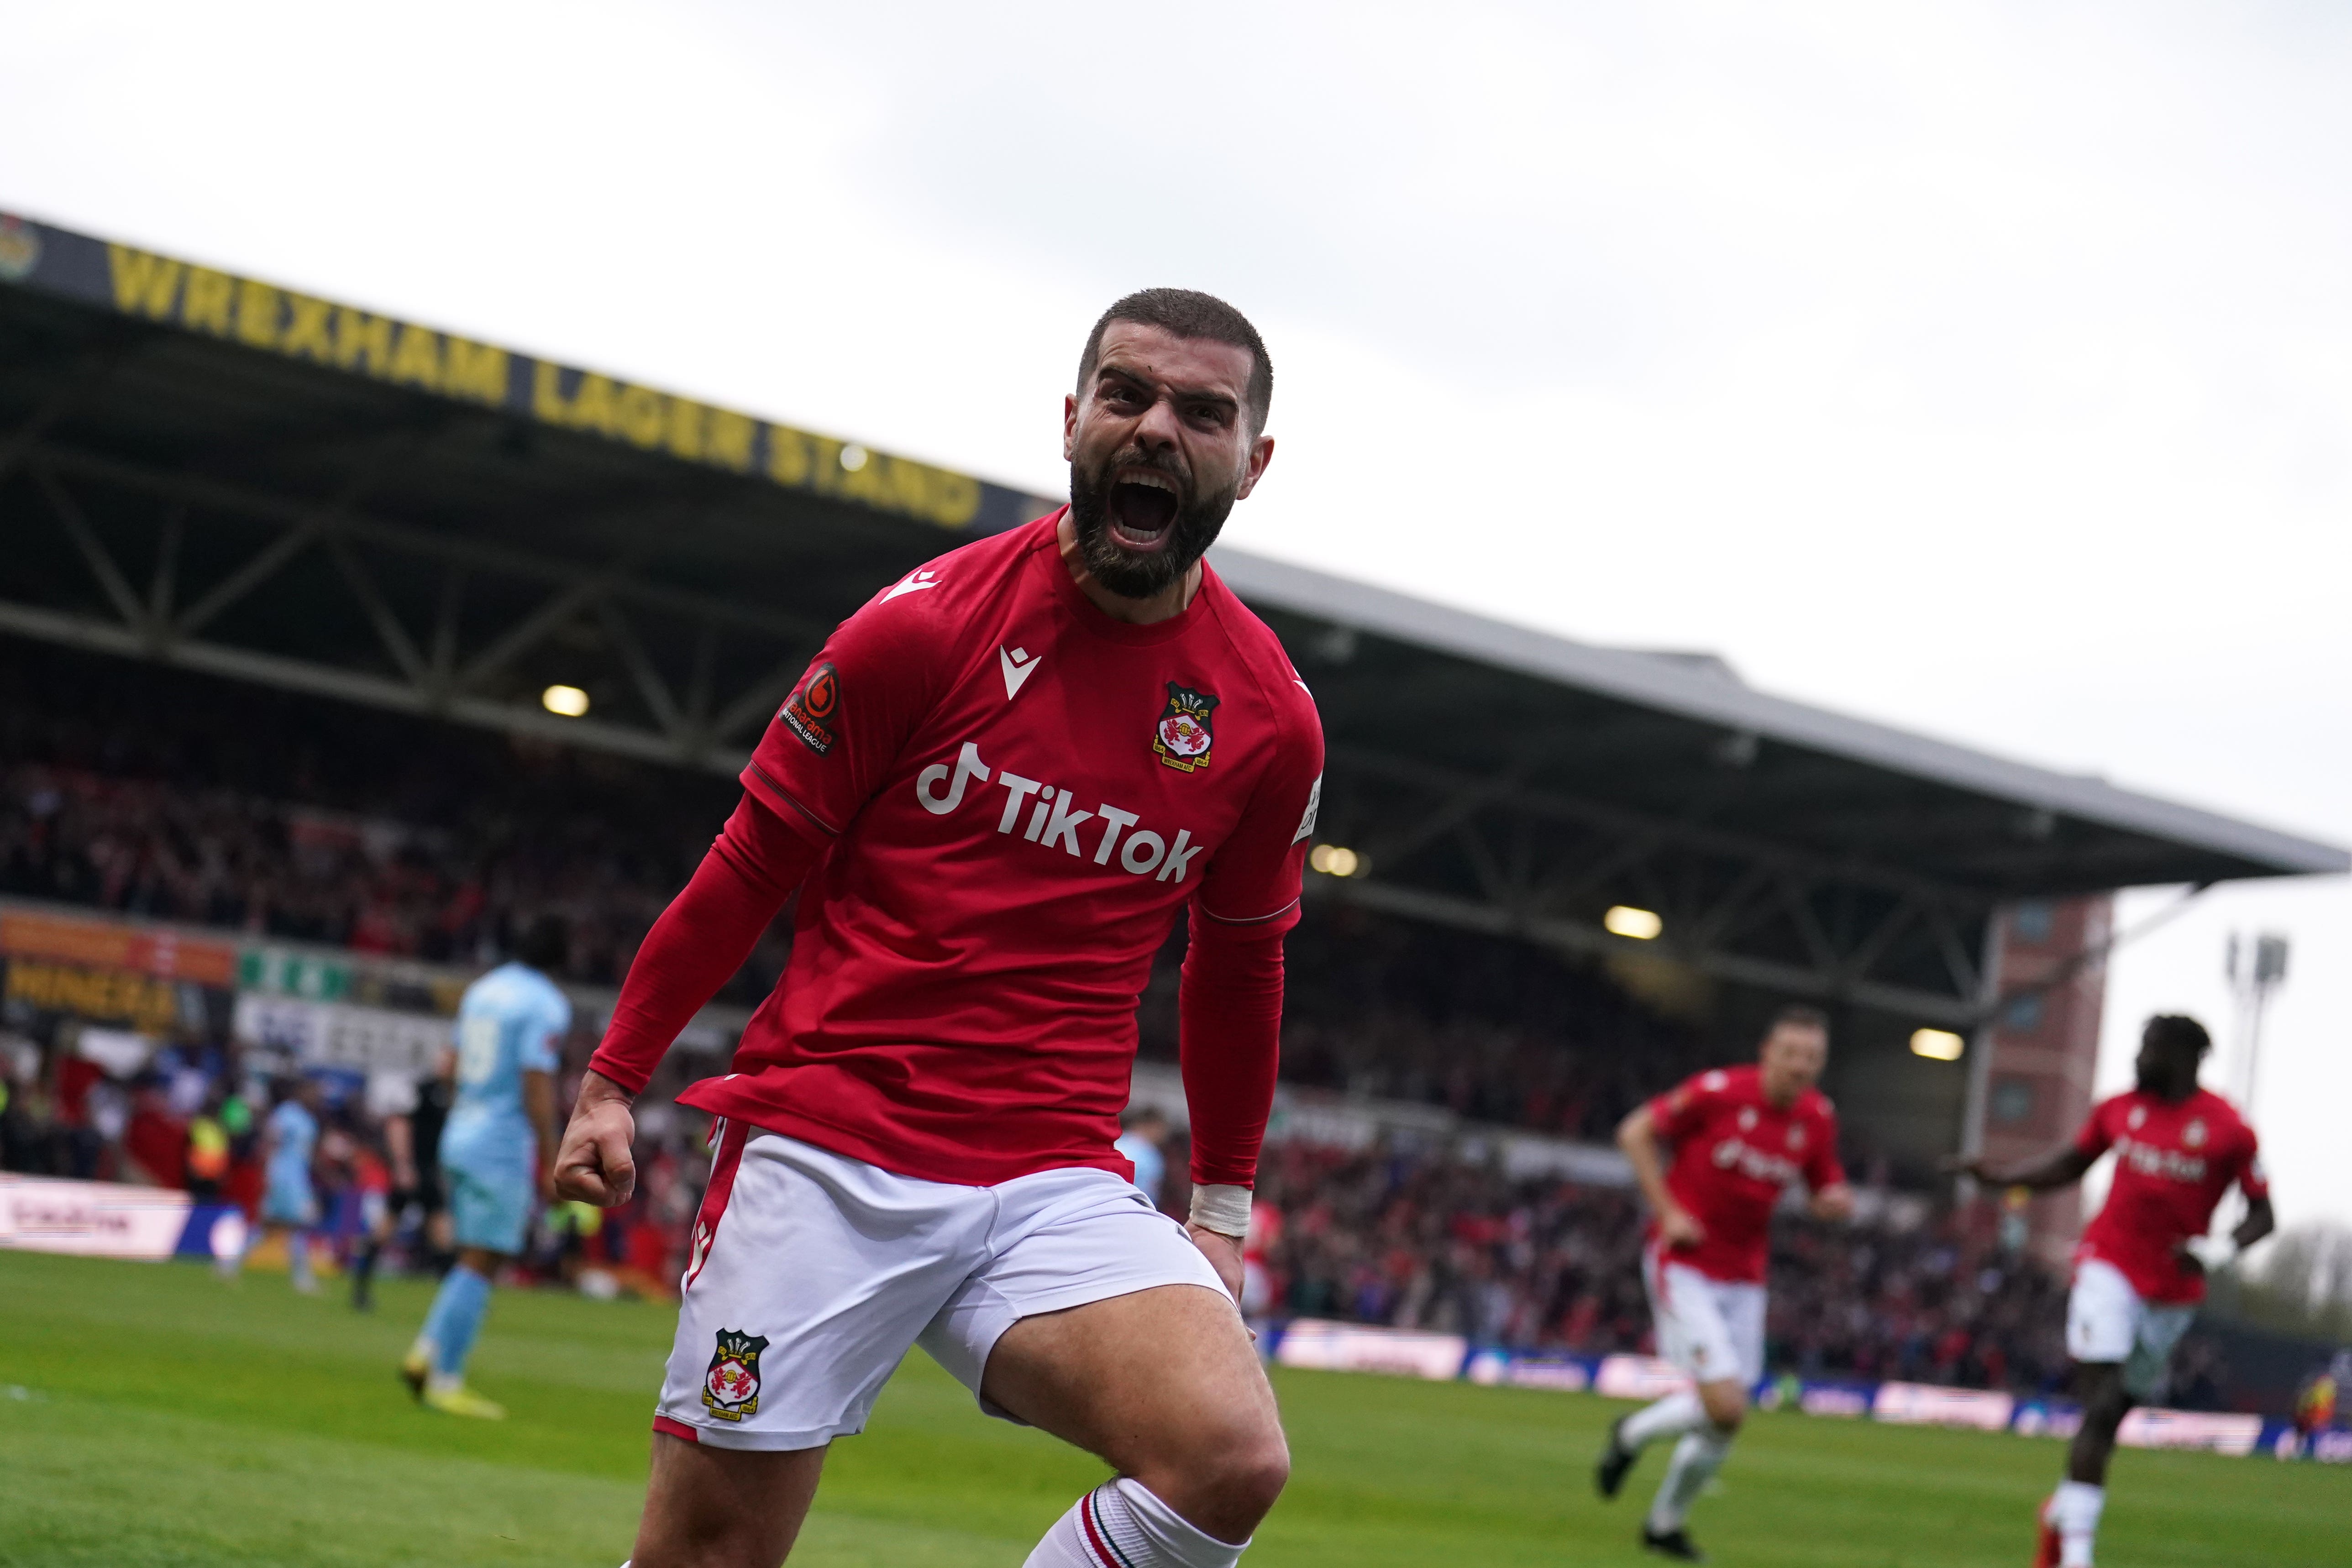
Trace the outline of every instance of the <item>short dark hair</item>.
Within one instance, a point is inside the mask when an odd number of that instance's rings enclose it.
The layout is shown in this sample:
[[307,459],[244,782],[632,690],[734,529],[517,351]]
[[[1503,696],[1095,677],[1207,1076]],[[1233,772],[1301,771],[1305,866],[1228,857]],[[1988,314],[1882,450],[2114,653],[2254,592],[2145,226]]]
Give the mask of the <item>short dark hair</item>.
[[1262,432],[1270,410],[1274,377],[1269,356],[1259,332],[1239,310],[1213,296],[1195,290],[1157,287],[1134,292],[1111,305],[1096,322],[1085,346],[1078,371],[1077,388],[1081,396],[1097,363],[1102,338],[1111,322],[1125,321],[1159,328],[1181,339],[1212,340],[1247,350],[1253,357],[1253,367],[1244,392],[1252,432]]
[[568,923],[561,915],[550,914],[537,916],[524,931],[516,947],[516,956],[528,967],[551,974],[561,971],[567,962],[569,943]]
[[1766,1031],[1767,1038],[1785,1026],[1817,1030],[1827,1036],[1830,1032],[1830,1019],[1828,1014],[1820,1008],[1805,1004],[1790,1004],[1780,1008],[1771,1017]]
[[2211,1049],[2211,1039],[2204,1026],[2193,1018],[2184,1015],[2158,1015],[2151,1017],[2144,1028],[2143,1043],[2171,1049],[2185,1049],[2200,1057]]

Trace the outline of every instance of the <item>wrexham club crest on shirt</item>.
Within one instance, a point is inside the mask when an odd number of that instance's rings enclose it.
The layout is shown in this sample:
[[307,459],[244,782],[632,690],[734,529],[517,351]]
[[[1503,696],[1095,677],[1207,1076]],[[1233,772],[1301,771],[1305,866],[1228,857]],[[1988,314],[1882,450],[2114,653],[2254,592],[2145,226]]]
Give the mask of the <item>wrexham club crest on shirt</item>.
[[736,1331],[721,1330],[717,1333],[715,1350],[706,1375],[702,1402],[712,1414],[721,1419],[739,1422],[758,1412],[761,1384],[759,1357],[770,1342],[765,1338]]
[[1169,681],[1167,703],[1156,724],[1152,747],[1166,766],[1190,773],[1208,767],[1213,741],[1212,714],[1220,698]]

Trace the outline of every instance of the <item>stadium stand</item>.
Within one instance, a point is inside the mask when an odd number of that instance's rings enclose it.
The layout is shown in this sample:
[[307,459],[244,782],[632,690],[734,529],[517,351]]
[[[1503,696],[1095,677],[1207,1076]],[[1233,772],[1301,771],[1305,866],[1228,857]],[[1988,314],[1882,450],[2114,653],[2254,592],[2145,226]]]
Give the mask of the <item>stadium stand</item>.
[[[870,593],[961,540],[1024,523],[1052,503],[928,465],[4,214],[0,222],[0,925],[8,988],[0,1041],[0,1166],[69,1176],[141,1178],[248,1199],[253,1131],[284,1072],[334,1075],[343,1118],[321,1169],[347,1230],[373,1137],[370,1080],[417,1066],[413,1044],[537,912],[573,921],[574,1074],[639,937],[723,817],[746,746],[830,626]],[[1985,1134],[2005,909],[2126,885],[2345,870],[2341,850],[1767,695],[1712,658],[1600,648],[1512,628],[1220,546],[1218,570],[1279,632],[1317,697],[1330,743],[1318,848],[1331,848],[1292,944],[1286,1092],[1422,1111],[1420,1140],[1326,1145],[1302,1116],[1266,1176],[1278,1306],[1538,1345],[1615,1348],[1636,1332],[1635,1214],[1621,1188],[1496,1162],[1507,1136],[1597,1140],[1642,1096],[1751,1047],[1758,1019],[1792,996],[1832,1005],[1840,1044],[1830,1082],[1870,1185],[1921,1187],[1937,1157]],[[1775,1354],[1790,1367],[2034,1386],[2050,1374],[2048,1278],[2010,1238],[1961,1236],[1914,1197],[1850,1237],[1794,1227],[1783,1239]],[[699,1127],[656,1098],[641,1123],[641,1197],[622,1214],[552,1216],[535,1268],[610,1268],[661,1290],[700,1182]],[[322,991],[400,1050],[328,1060],[241,1021],[294,970],[356,988]],[[782,965],[783,932],[763,944],[656,1089],[704,1071]],[[1165,963],[1144,999],[1145,1058],[1172,1053],[1173,978]],[[1905,1045],[1923,1024],[1969,1036],[1964,1061],[1925,1060]],[[541,706],[553,682],[586,694],[586,717]],[[1651,939],[1610,927],[1616,905],[1651,913]],[[2050,972],[2080,977],[2087,954],[2053,951]]]

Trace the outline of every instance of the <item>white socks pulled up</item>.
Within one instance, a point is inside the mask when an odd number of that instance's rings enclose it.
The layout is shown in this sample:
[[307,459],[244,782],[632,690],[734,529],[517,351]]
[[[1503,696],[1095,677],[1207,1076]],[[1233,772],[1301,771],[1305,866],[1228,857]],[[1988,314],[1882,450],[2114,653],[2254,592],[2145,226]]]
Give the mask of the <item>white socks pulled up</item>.
[[1686,1389],[1657,1400],[1626,1418],[1618,1434],[1624,1448],[1638,1450],[1661,1438],[1682,1436],[1706,1424],[1706,1409],[1696,1390]]
[[1139,1482],[1119,1477],[1089,1492],[1055,1522],[1026,1560],[1023,1568],[1234,1568],[1247,1543],[1223,1543],[1194,1528]]
[[2104,1487],[2069,1480],[2060,1483],[2049,1503],[2049,1521],[2060,1533],[2062,1568],[2092,1568],[2095,1536],[2104,1505]]
[[1721,1467],[1729,1451],[1732,1438],[1708,1424],[1685,1433],[1674,1450],[1670,1465],[1650,1511],[1647,1522],[1651,1532],[1664,1534],[1681,1529],[1690,1508]]

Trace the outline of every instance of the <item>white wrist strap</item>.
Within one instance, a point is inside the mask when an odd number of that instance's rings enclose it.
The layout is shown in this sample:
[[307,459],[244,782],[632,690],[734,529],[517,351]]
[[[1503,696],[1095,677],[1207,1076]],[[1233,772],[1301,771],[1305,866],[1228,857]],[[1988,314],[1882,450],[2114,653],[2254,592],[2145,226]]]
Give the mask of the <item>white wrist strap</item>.
[[1230,1185],[1199,1185],[1192,1189],[1190,1220],[1194,1225],[1236,1239],[1247,1235],[1252,1197],[1250,1188]]

